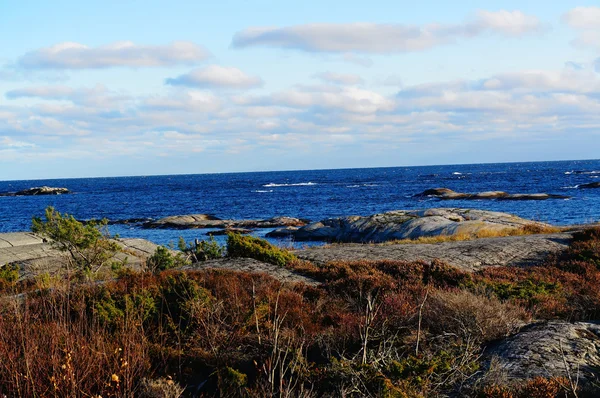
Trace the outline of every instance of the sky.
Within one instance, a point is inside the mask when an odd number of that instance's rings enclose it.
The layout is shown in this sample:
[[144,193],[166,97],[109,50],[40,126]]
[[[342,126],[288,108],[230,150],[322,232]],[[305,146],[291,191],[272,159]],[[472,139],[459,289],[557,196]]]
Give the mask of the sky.
[[584,159],[600,158],[600,7],[593,1],[400,0],[341,1],[333,0],[274,1],[260,0],[180,1],[129,0],[75,1],[0,0],[0,180],[283,170]]

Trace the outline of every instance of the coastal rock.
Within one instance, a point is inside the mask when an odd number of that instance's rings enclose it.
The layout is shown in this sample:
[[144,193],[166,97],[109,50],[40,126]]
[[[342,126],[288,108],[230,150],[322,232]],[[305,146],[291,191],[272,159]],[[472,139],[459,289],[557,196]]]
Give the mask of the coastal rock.
[[266,234],[266,237],[275,238],[287,238],[291,237],[297,232],[299,228],[298,227],[288,226],[289,227],[284,227],[278,228]]
[[580,184],[578,187],[578,188],[582,188],[586,189],[591,188],[600,188],[600,182],[593,182],[591,183]]
[[572,233],[554,233],[490,238],[427,244],[421,243],[395,243],[373,244],[348,243],[313,247],[293,251],[297,257],[315,263],[324,264],[334,261],[367,261],[388,260],[411,261],[422,260],[428,262],[435,260],[440,260],[450,265],[466,271],[474,271],[490,267],[509,266],[522,267],[540,264],[551,254],[557,254],[568,248],[572,238]]
[[327,219],[304,226],[293,234],[294,239],[298,241],[323,241],[373,243],[397,240],[446,235],[473,235],[483,233],[493,233],[519,229],[531,225],[543,228],[549,225],[520,218],[506,213],[469,209],[438,208],[425,210],[407,211],[401,210],[367,216],[351,216]]
[[543,193],[526,194],[522,193],[512,194],[502,191],[489,191],[471,194],[472,193],[460,193],[447,188],[432,188],[414,196],[417,197],[433,197],[444,200],[468,199],[475,200],[489,200],[493,199],[502,200],[536,200],[559,199],[566,199],[570,198],[569,196]]
[[36,187],[23,190],[15,192],[1,193],[0,196],[25,196],[48,195],[54,195],[67,194],[71,193],[67,188],[42,186],[43,187]]
[[[47,273],[53,274],[64,268],[67,264],[67,257],[65,253],[56,249],[44,238],[35,234],[26,232],[18,232],[14,233],[0,233],[0,268],[8,264],[19,264],[21,278],[30,278],[40,274]],[[123,261],[127,257],[127,266],[136,269],[141,269],[147,258],[153,254],[156,249],[157,245],[144,239],[119,239],[115,242],[122,247],[123,251],[115,254],[114,261]]]
[[536,377],[568,377],[568,371],[573,378],[579,377],[579,384],[585,384],[598,379],[600,366],[600,327],[597,323],[585,322],[568,323],[563,321],[553,321],[530,325],[522,330],[517,334],[503,341],[488,351],[487,357],[497,357],[496,365],[509,379],[518,380],[530,379]]
[[147,222],[143,224],[143,228],[180,229],[191,229],[214,228],[228,229],[235,228],[251,229],[258,228],[271,228],[291,226],[303,226],[307,224],[307,221],[296,218],[288,217],[278,217],[262,220],[223,220],[211,215],[203,214],[196,214],[192,215],[186,215],[166,217],[155,221]]

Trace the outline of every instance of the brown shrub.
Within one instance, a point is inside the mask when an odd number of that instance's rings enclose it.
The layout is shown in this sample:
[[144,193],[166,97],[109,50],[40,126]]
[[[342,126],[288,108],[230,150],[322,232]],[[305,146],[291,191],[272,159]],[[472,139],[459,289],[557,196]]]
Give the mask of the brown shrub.
[[527,313],[521,308],[515,305],[502,302],[494,296],[477,295],[468,291],[460,290],[438,290],[430,293],[424,308],[423,320],[429,331],[437,334],[452,333],[463,339],[473,340],[481,342],[487,342],[508,336],[516,331],[528,318]]

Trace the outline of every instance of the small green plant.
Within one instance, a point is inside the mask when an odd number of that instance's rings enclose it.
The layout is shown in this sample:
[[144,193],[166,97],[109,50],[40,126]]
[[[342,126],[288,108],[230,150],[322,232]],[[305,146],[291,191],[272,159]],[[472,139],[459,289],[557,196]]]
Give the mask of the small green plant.
[[262,239],[250,236],[244,236],[237,234],[229,233],[227,241],[227,256],[232,257],[246,257],[251,258],[280,266],[284,266],[298,259],[293,254],[286,250],[275,247],[268,242]]
[[50,239],[52,245],[59,250],[68,253],[68,265],[84,276],[96,272],[120,251],[120,247],[115,241],[111,240],[106,228],[109,220],[92,220],[84,224],[76,220],[72,215],[60,213],[50,206],[45,209],[45,220],[35,216],[32,221],[32,231]]
[[146,264],[148,270],[154,273],[158,273],[165,270],[176,268],[180,267],[186,264],[186,260],[179,254],[173,255],[169,249],[163,246],[158,246],[152,256],[149,257]]
[[182,237],[179,237],[178,248],[189,256],[192,262],[196,262],[222,258],[225,252],[225,247],[221,245],[211,235],[208,241],[203,240],[201,241],[196,240],[194,243],[186,243]]
[[0,287],[11,286],[15,284],[19,278],[20,273],[19,270],[19,266],[15,264],[6,264],[0,268]]

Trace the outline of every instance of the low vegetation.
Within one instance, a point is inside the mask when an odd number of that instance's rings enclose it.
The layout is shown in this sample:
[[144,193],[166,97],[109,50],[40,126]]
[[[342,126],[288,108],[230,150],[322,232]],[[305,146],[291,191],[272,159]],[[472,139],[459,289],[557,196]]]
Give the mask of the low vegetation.
[[296,259],[293,255],[256,238],[229,235],[226,255],[258,258],[306,274],[323,283],[319,287],[283,283],[267,275],[219,270],[183,271],[172,268],[172,252],[157,249],[154,272],[129,272],[100,284],[79,283],[59,290],[48,286],[18,297],[17,293],[28,291],[26,283],[8,275],[0,312],[0,396],[17,397],[45,396],[160,397],[196,396],[213,397],[444,397],[448,396],[500,398],[598,396],[599,392],[572,391],[565,380],[537,378],[510,385],[486,376],[488,370],[481,360],[484,347],[513,333],[532,319],[597,319],[600,315],[600,228],[579,233],[568,251],[537,266],[523,269],[500,267],[469,274],[440,262],[363,261],[314,264]]
[[562,232],[559,227],[538,225],[539,224],[531,224],[518,228],[510,228],[495,230],[483,229],[475,233],[465,234],[442,235],[427,237],[421,237],[414,239],[409,239],[395,240],[383,243],[384,245],[391,244],[412,244],[416,243],[431,244],[447,242],[464,241],[485,238],[531,235],[536,234],[550,234]]
[[292,253],[284,249],[279,248],[271,244],[264,240],[250,236],[243,236],[239,234],[229,233],[227,239],[227,257],[246,257],[255,259],[283,267],[298,259]]

